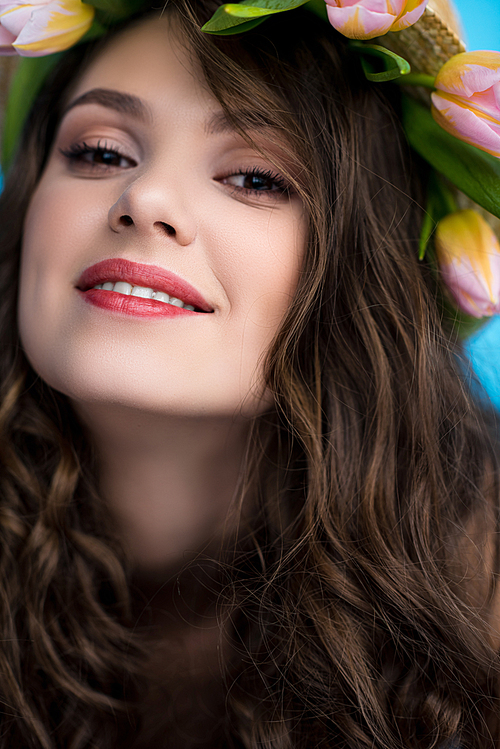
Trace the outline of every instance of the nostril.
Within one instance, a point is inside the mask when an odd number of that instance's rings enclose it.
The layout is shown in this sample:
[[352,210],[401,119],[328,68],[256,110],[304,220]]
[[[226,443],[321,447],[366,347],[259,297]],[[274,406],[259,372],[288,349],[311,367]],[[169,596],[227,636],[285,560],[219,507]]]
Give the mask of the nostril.
[[158,225],[162,227],[162,228],[168,236],[172,237],[176,235],[176,230],[170,225],[164,222],[157,222]]
[[125,226],[130,226],[134,223],[132,218],[128,215],[122,215],[119,220],[120,224],[121,224]]

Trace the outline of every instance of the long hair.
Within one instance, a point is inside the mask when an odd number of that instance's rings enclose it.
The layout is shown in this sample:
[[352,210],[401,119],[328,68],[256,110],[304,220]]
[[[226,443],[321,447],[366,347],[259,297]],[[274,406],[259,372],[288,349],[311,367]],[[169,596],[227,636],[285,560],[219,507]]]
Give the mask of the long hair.
[[[223,551],[220,561],[225,585],[219,610],[231,623],[232,657],[224,667],[227,691],[223,733],[216,746],[283,749],[319,747],[397,749],[438,747],[484,749],[498,745],[498,645],[489,616],[499,566],[497,542],[499,496],[497,448],[494,435],[467,388],[458,344],[444,312],[434,269],[416,259],[425,197],[427,169],[408,148],[400,126],[398,90],[365,82],[355,55],[331,28],[305,11],[283,14],[238,39],[215,39],[199,33],[198,25],[214,11],[210,2],[169,5],[185,41],[198,60],[210,90],[241,134],[263,126],[281,142],[284,164],[309,216],[308,240],[298,288],[265,362],[265,383],[274,396],[274,408],[255,420],[243,492],[252,493],[254,505],[235,546]],[[142,642],[133,635],[127,571],[96,488],[91,444],[64,397],[50,389],[30,367],[19,344],[15,316],[23,219],[48,154],[66,95],[89,53],[83,45],[67,54],[35,104],[0,203],[0,379],[2,398],[0,409],[0,690],[2,705],[0,747],[125,748],[135,717]]]

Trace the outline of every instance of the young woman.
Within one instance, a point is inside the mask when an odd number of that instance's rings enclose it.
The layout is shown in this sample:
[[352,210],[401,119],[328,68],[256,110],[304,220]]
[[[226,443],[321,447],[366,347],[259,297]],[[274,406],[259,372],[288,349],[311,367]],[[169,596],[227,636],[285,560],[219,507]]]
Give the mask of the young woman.
[[402,130],[399,88],[367,82],[356,54],[333,29],[305,9],[286,14],[234,39],[212,37],[198,31],[217,5],[177,3],[133,18],[96,43],[72,48],[50,75],[32,110],[1,200],[0,328],[2,332],[0,434],[0,689],[2,706],[0,747],[88,749],[227,747],[251,749],[494,747],[500,744],[498,713],[500,621],[496,592],[499,492],[497,439],[465,385],[459,348],[430,262],[417,260],[429,167],[409,148]]

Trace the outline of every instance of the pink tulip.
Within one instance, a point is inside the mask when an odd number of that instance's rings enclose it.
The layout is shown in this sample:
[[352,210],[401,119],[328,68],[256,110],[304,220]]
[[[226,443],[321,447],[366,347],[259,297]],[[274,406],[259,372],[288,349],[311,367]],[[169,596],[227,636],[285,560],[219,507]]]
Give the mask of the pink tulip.
[[432,94],[432,113],[439,125],[454,136],[495,156],[500,158],[500,53],[492,51],[477,51],[458,54],[450,59],[441,69],[436,77],[435,86],[437,91]]
[[69,48],[83,36],[92,24],[95,11],[93,7],[78,0],[19,0],[14,3],[10,0],[0,0],[0,55],[43,56]]
[[416,23],[424,13],[428,0],[326,0],[328,17],[330,22],[335,29],[348,38],[365,40],[374,38],[385,34],[389,31],[399,31]]
[[500,243],[490,227],[480,214],[473,210],[464,210],[449,215],[440,222],[436,231],[435,242],[437,258],[443,280],[451,293],[459,309],[477,318],[500,313]]

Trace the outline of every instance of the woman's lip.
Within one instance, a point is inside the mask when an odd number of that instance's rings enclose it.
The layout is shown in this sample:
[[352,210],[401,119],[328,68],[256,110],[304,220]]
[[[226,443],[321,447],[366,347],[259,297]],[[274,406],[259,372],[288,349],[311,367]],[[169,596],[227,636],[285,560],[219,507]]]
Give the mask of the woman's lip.
[[102,309],[121,314],[145,318],[173,318],[194,316],[199,318],[201,313],[167,303],[158,302],[153,299],[137,297],[100,289],[92,288],[86,291],[78,290],[85,302]]
[[142,286],[166,293],[204,312],[213,312],[213,310],[200,293],[186,281],[175,274],[158,266],[142,264],[119,258],[102,260],[91,266],[84,271],[77,282],[77,288],[84,292],[101,283],[108,281],[124,281],[129,283],[133,286]]

